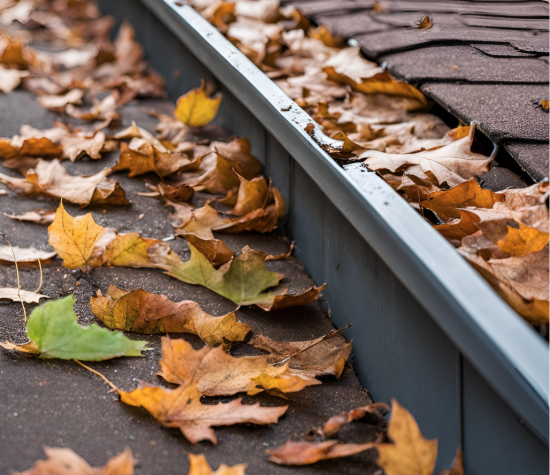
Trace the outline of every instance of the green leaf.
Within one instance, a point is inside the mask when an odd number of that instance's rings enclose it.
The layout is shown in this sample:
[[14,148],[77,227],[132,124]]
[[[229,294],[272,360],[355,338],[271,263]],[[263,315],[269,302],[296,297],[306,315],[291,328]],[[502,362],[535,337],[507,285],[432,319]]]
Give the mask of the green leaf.
[[145,349],[146,342],[140,341],[133,341],[125,337],[122,332],[112,332],[95,324],[85,327],[79,326],[73,307],[75,302],[72,295],[61,299],[52,301],[34,309],[29,318],[27,326],[27,334],[40,350],[40,355],[45,358],[76,359],[90,361],[98,361],[121,356],[142,356],[141,351]]

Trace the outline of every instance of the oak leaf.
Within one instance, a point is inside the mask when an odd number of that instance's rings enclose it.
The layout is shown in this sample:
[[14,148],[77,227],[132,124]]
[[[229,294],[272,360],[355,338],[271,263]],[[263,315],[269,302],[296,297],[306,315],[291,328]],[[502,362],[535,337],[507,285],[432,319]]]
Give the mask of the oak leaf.
[[300,391],[308,386],[322,384],[317,379],[303,376],[290,370],[288,364],[276,366],[270,364],[265,356],[245,356],[237,358],[230,355],[221,346],[215,347],[205,347],[199,350],[194,350],[190,343],[183,339],[173,340],[163,336],[162,341],[163,357],[160,361],[161,370],[160,374],[166,381],[183,386],[195,385],[198,391],[205,396],[212,396],[233,395],[240,392],[245,392],[249,395],[255,395],[265,390],[276,390],[284,393]]
[[138,407],[143,407],[149,412],[162,424],[167,427],[179,428],[184,436],[193,444],[203,440],[210,440],[213,444],[217,444],[217,438],[212,427],[248,423],[263,425],[274,423],[286,412],[288,406],[276,407],[262,407],[257,403],[252,405],[242,404],[241,399],[233,400],[225,404],[201,404],[201,394],[194,383],[188,386],[181,386],[173,390],[143,384],[132,392],[120,391],[121,401],[126,404]]
[[[27,324],[27,334],[36,348],[36,352],[43,358],[76,359],[91,361],[98,361],[123,356],[143,356],[141,351],[145,349],[146,342],[129,340],[120,332],[112,332],[95,324],[85,327],[79,325],[73,309],[74,304],[73,295],[64,298],[48,302],[32,311]],[[4,348],[13,349],[14,345],[8,343]],[[22,351],[28,352],[28,344],[23,346]],[[19,345],[15,344],[15,349],[19,349]]]
[[175,117],[185,124],[194,128],[203,127],[213,120],[218,110],[222,98],[220,94],[213,98],[209,98],[206,93],[206,86],[204,80],[199,88],[193,89],[178,99],[176,109],[174,112]]
[[281,446],[273,450],[267,450],[268,458],[269,461],[280,465],[306,465],[315,463],[322,460],[351,456],[376,447],[377,442],[370,442],[362,444],[355,444],[351,443],[343,444],[335,440],[320,442],[308,442],[304,441],[294,442],[289,440]]
[[90,301],[90,306],[94,315],[104,323],[109,329],[149,333],[183,332],[197,335],[208,345],[220,345],[236,341],[243,341],[251,329],[249,325],[239,323],[234,312],[218,317],[211,316],[202,310],[198,303],[187,300],[175,303],[163,295],[152,294],[140,289],[132,291],[122,290],[110,285],[106,296],[102,295],[100,289]]
[[133,475],[135,462],[131,451],[128,447],[120,454],[110,459],[103,468],[93,468],[88,463],[69,448],[56,448],[44,447],[44,451],[48,459],[37,461],[32,468],[23,472],[19,472],[15,475],[121,475]]
[[105,232],[104,228],[96,224],[91,213],[77,218],[73,217],[66,212],[62,203],[59,204],[53,223],[48,227],[49,243],[57,252],[63,260],[63,265],[70,269],[76,269],[87,265],[94,249],[94,247]]

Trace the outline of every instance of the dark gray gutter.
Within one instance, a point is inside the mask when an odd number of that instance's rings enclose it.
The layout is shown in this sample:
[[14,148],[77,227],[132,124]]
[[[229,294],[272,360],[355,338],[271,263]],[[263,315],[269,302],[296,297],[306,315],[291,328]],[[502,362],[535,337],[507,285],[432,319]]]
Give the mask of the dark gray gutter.
[[549,386],[549,349],[545,341],[505,303],[456,251],[453,247],[419,216],[415,210],[374,173],[361,173],[360,179],[340,168],[311,138],[303,129],[312,119],[291,101],[283,92],[216,29],[191,7],[172,0],[141,0],[180,40],[251,112],[288,151],[324,192],[328,198],[350,222],[413,294],[464,355],[524,423],[548,446],[549,422],[548,392]]

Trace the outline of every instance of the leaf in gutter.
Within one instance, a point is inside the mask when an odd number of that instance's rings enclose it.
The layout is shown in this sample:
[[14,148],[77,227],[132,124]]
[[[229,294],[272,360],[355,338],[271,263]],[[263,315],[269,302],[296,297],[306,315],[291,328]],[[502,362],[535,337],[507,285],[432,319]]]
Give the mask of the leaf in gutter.
[[90,302],[90,306],[94,315],[112,330],[122,330],[143,333],[157,333],[180,332],[189,333],[197,335],[208,345],[224,345],[230,342],[243,341],[251,329],[249,325],[238,322],[234,312],[218,317],[211,316],[203,311],[197,302],[189,301],[173,302],[163,295],[152,294],[140,289],[130,291],[122,290],[110,285],[107,293],[104,297],[99,289]]
[[344,337],[336,333],[331,333],[325,336],[312,340],[289,342],[277,341],[263,335],[254,335],[249,344],[269,352],[268,363],[275,364],[287,360],[291,370],[299,374],[310,377],[323,376],[332,376],[339,378],[349,357],[352,347],[352,342],[348,342]]
[[413,416],[393,399],[391,416],[388,427],[388,435],[393,443],[382,443],[377,446],[378,454],[377,465],[384,470],[386,475],[433,475],[437,456],[438,446],[437,440],[428,440],[424,438]]
[[27,334],[39,351],[42,358],[76,359],[90,361],[98,361],[123,356],[142,356],[142,352],[145,348],[146,342],[129,340],[120,332],[112,332],[95,324],[85,327],[79,325],[73,309],[74,303],[73,296],[70,295],[62,299],[51,301],[33,310],[27,324]]
[[37,461],[33,467],[23,472],[19,472],[15,475],[133,475],[135,462],[129,446],[120,454],[110,459],[103,468],[93,468],[82,458],[69,448],[56,448],[44,447],[44,451],[48,459]]
[[[477,225],[482,232],[484,236],[496,244],[502,251],[511,256],[521,257],[531,253],[535,253],[540,251],[549,243],[549,233],[541,231],[532,227],[507,219],[484,221]],[[545,212],[546,217],[548,212]]]
[[159,374],[168,382],[182,386],[194,385],[200,393],[206,396],[212,396],[233,395],[240,392],[245,392],[249,395],[255,395],[263,391],[275,389],[284,393],[300,391],[306,387],[321,384],[319,380],[293,372],[287,364],[278,366],[270,365],[265,355],[259,356],[252,356],[234,357],[227,353],[222,346],[214,347],[207,346],[199,350],[194,350],[190,343],[182,339],[172,340],[163,336],[162,341],[163,358],[159,361],[162,370]]
[[62,203],[59,205],[53,223],[48,227],[49,239],[49,243],[57,252],[63,260],[63,265],[70,269],[76,269],[87,265],[92,254],[94,247],[105,232],[104,228],[96,224],[91,213],[81,217],[75,218],[67,213]]
[[368,415],[370,415],[379,420],[383,420],[384,416],[388,413],[390,409],[388,405],[384,403],[372,403],[365,406],[353,409],[349,411],[330,417],[323,425],[322,430],[323,436],[332,437],[339,431],[341,427],[354,421],[363,418]]
[[0,288],[0,300],[11,300],[15,302],[34,303],[39,303],[40,299],[45,298],[49,298],[48,296],[40,294],[36,292],[23,290],[19,290],[15,288]]
[[65,108],[68,104],[82,104],[82,99],[84,95],[84,91],[80,89],[73,89],[63,95],[43,95],[39,96],[37,100],[42,107],[46,108],[55,112],[63,112]]
[[221,464],[216,472],[212,470],[203,454],[195,455],[190,453],[189,455],[190,467],[188,475],[245,475],[245,471],[247,466],[246,464],[241,464],[230,467],[225,464]]
[[274,423],[286,412],[288,406],[276,407],[262,407],[257,403],[252,405],[242,404],[241,399],[233,400],[226,404],[201,404],[201,394],[194,383],[188,386],[181,386],[174,390],[143,384],[132,392],[120,391],[121,401],[126,404],[138,407],[143,407],[149,412],[162,424],[167,427],[179,428],[184,436],[193,444],[203,440],[210,440],[213,444],[217,444],[217,438],[212,427],[248,423],[263,425]]
[[52,223],[54,219],[56,211],[54,210],[50,210],[36,209],[33,211],[26,212],[20,215],[12,215],[4,213],[4,216],[8,217],[15,220],[21,221],[30,222],[43,225],[48,225]]
[[322,442],[309,442],[303,441],[295,442],[288,440],[285,444],[273,450],[268,450],[265,452],[269,455],[268,461],[281,465],[299,466],[312,464],[322,460],[338,458],[351,456],[371,449],[377,446],[377,442],[372,442],[361,444],[342,444],[335,440],[331,440]]
[[213,120],[216,115],[222,98],[220,94],[213,98],[209,98],[206,93],[206,86],[204,80],[199,88],[193,89],[178,99],[176,109],[174,113],[175,117],[185,124],[194,128],[203,127]]
[[9,69],[4,67],[0,64],[0,91],[4,93],[10,93],[18,87],[21,83],[21,79],[27,77],[30,73],[27,71],[22,71],[15,69]]

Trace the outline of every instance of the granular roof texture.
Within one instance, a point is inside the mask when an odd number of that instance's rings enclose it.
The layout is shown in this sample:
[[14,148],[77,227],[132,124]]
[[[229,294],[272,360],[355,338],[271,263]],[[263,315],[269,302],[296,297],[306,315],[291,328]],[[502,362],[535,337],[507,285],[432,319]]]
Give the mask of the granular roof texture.
[[[535,182],[548,176],[549,158],[548,111],[543,108],[541,101],[549,99],[548,51],[549,39],[548,27],[549,7],[546,1],[449,0],[445,1],[361,0],[284,0],[298,8],[315,23],[326,25],[333,34],[348,39],[356,40],[366,58],[388,65],[387,70],[396,77],[413,84],[453,115],[465,123],[476,121],[480,130],[518,163],[524,173]],[[420,30],[417,26],[426,15],[431,19],[432,27]]]

